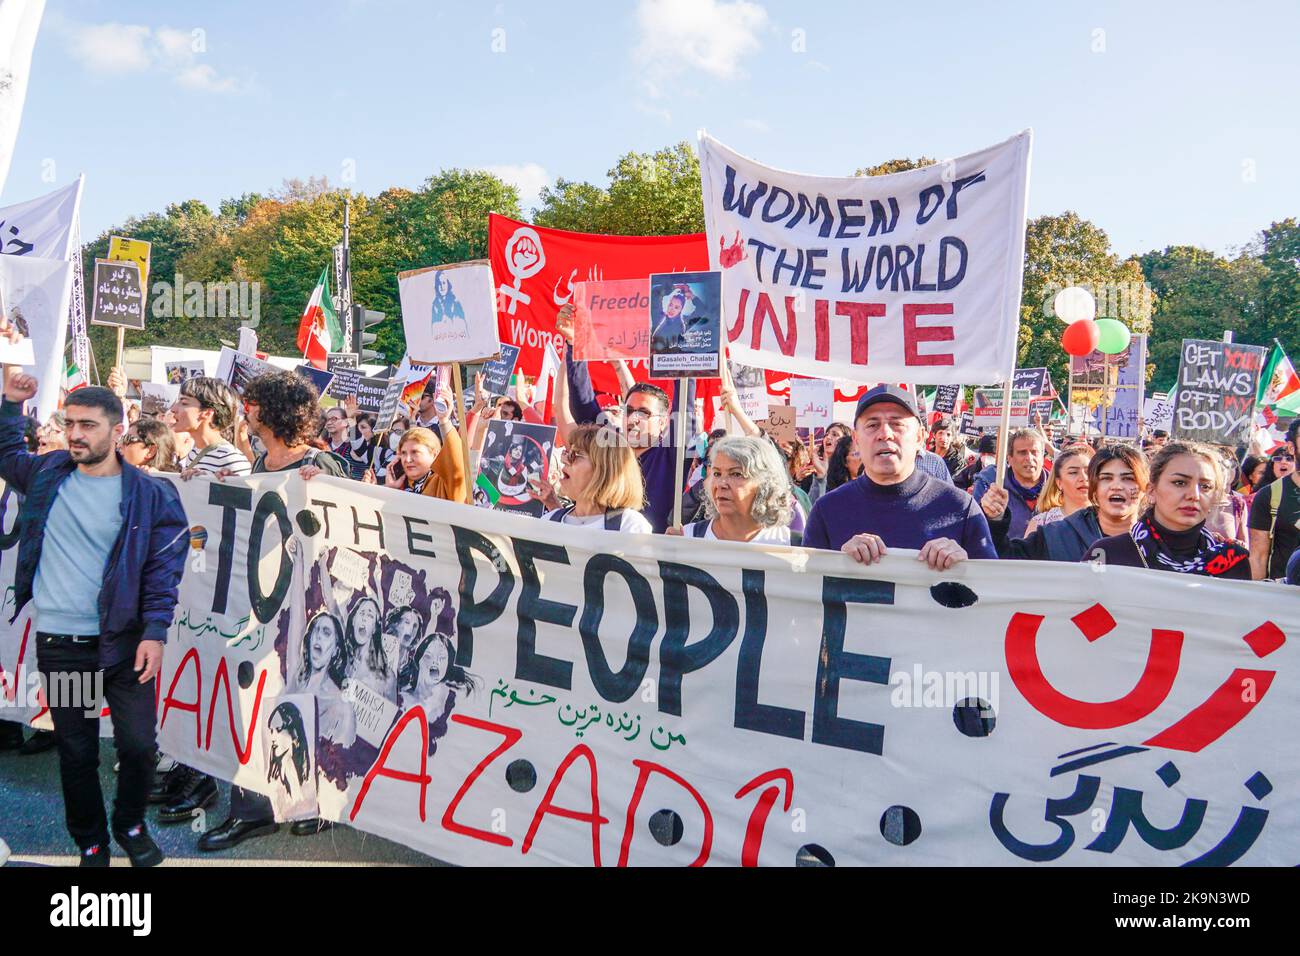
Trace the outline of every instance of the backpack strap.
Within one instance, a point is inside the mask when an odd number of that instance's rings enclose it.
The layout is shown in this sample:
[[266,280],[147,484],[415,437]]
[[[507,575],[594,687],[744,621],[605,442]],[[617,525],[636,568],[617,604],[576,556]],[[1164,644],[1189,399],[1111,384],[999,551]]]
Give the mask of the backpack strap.
[[1277,521],[1287,478],[1279,478],[1270,484],[1269,489],[1270,522],[1269,529],[1269,549],[1266,570],[1271,567],[1275,546]]
[[704,538],[708,528],[708,520],[704,521],[700,521],[693,524],[691,532],[693,537],[698,538]]

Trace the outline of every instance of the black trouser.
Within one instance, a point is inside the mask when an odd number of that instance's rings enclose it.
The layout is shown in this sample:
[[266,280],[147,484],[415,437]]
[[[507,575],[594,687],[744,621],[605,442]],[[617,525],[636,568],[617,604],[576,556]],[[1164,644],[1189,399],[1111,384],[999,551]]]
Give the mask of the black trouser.
[[264,795],[255,791],[232,785],[230,797],[230,816],[237,819],[254,822],[262,822],[267,823],[274,822],[274,812],[270,799]]
[[[112,820],[113,831],[121,833],[142,823],[156,759],[155,682],[139,683],[133,660],[125,660],[102,671],[103,698],[110,708],[120,769]],[[81,849],[109,841],[105,809],[99,779],[99,706],[93,701],[49,700],[57,744],[68,831]],[[38,667],[48,694],[68,685],[69,677],[81,687],[94,687],[85,678],[100,672],[97,637],[70,637],[37,633]]]

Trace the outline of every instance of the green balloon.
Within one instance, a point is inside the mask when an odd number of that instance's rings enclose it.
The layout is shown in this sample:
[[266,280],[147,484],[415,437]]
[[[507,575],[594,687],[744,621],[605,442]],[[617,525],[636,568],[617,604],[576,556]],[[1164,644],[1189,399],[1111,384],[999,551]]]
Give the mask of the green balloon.
[[1130,330],[1122,323],[1115,319],[1106,318],[1096,320],[1098,331],[1098,344],[1097,348],[1101,353],[1111,355],[1121,353],[1128,348],[1131,337]]

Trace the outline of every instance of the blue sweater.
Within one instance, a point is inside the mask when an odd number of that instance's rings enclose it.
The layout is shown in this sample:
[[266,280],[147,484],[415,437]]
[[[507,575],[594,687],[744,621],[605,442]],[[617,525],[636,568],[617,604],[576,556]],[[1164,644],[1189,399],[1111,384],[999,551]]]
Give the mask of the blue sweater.
[[970,558],[997,558],[988,525],[980,508],[969,495],[916,469],[905,481],[892,485],[879,485],[864,475],[820,497],[814,505],[803,538],[804,547],[838,550],[855,534],[868,533],[878,535],[888,548],[919,549],[927,542],[937,538],[951,538],[964,548]]

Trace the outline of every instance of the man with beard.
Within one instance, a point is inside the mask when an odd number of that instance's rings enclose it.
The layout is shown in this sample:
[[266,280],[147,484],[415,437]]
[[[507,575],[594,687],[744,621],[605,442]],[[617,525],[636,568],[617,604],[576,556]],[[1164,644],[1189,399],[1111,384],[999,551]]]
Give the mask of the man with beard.
[[[167,482],[147,475],[124,460],[115,448],[125,430],[122,401],[108,388],[86,387],[69,394],[66,410],[68,449],[37,456],[26,451],[21,407],[37,393],[37,379],[12,368],[0,407],[0,477],[24,496],[19,517],[20,537],[14,584],[14,608],[33,602],[38,666],[47,691],[58,751],[67,828],[79,848],[82,867],[109,866],[109,826],[98,776],[100,700],[66,700],[70,688],[98,687],[112,712],[120,774],[112,817],[112,836],[136,866],[156,866],[164,857],[145,827],[144,814],[156,760],[155,680],[174,613],[188,542],[188,524],[176,490]],[[9,335],[9,324],[0,318],[0,337]]]

